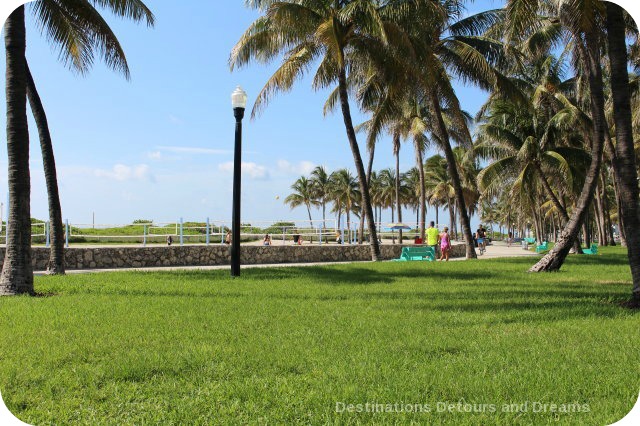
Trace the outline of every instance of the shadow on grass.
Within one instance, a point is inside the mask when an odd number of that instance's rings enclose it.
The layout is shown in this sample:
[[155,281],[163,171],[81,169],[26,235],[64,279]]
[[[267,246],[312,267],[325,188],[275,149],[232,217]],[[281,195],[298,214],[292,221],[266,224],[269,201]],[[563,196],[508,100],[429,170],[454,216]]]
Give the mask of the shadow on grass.
[[[445,312],[502,313],[530,311],[541,321],[551,312],[556,319],[560,312],[565,312],[568,318],[592,315],[611,317],[619,316],[619,304],[627,297],[624,281],[618,281],[619,285],[594,285],[584,273],[566,273],[530,274],[526,272],[533,260],[527,257],[452,263],[447,264],[423,262],[372,264],[346,264],[327,266],[285,267],[243,269],[240,279],[231,279],[226,270],[204,271],[131,272],[111,275],[107,285],[96,285],[90,276],[81,278],[79,286],[61,281],[65,287],[56,290],[63,294],[86,294],[131,297],[138,296],[219,300],[266,299],[300,302],[309,301],[377,304],[415,310],[418,315],[423,311]],[[606,254],[597,256],[571,256],[566,263],[573,267],[582,265],[618,267],[625,265],[626,256]],[[395,300],[405,306],[396,306]]]

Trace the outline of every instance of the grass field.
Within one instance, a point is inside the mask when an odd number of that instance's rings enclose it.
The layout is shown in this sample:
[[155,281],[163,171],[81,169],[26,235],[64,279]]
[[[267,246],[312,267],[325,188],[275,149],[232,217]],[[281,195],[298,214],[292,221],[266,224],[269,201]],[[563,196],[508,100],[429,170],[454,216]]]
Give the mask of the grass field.
[[[637,400],[640,383],[639,313],[618,306],[630,293],[630,275],[622,249],[603,248],[601,256],[570,257],[561,273],[528,275],[531,258],[441,263],[388,263],[244,270],[242,279],[230,280],[227,271],[128,273],[109,273],[36,278],[36,290],[44,296],[0,298],[0,390],[8,408],[21,419],[32,424],[54,423],[125,424],[359,423],[500,424],[609,424],[624,416]],[[399,405],[376,407],[406,412],[367,413],[367,403]],[[582,412],[561,413],[539,404],[557,404],[556,410],[576,410],[578,405]]]

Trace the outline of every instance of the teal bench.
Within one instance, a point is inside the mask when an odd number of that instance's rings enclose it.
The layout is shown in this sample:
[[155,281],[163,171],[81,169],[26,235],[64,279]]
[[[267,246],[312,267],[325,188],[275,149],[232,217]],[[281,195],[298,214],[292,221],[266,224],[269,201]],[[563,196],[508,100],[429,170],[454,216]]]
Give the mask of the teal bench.
[[529,244],[533,244],[537,241],[536,240],[535,238],[524,238],[524,242],[525,241]]
[[420,261],[424,260],[429,261],[435,261],[435,250],[431,247],[425,246],[423,247],[403,247],[402,250],[401,255],[399,259],[394,259],[394,261]]
[[537,245],[536,248],[536,253],[540,253],[544,251],[548,250],[548,243],[549,242],[545,241],[540,245]]
[[583,249],[583,254],[594,255],[598,254],[598,247],[594,242],[589,249]]

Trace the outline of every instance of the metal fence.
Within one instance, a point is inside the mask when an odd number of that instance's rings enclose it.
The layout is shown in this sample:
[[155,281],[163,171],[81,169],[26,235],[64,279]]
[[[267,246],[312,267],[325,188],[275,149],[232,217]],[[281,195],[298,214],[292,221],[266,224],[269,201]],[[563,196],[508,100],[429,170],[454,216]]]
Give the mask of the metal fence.
[[[230,221],[218,220],[186,221],[181,218],[174,222],[137,222],[122,224],[89,224],[64,222],[65,245],[74,244],[140,244],[145,247],[149,244],[168,244],[169,240],[175,245],[196,244],[224,244],[229,242],[231,228]],[[243,243],[261,244],[268,233],[272,244],[358,244],[359,222],[344,223],[333,219],[327,221],[289,220],[270,220],[248,221],[241,225],[240,235]],[[32,243],[43,244],[48,247],[51,242],[50,222],[32,223]],[[400,233],[388,227],[388,222],[376,223],[379,241],[390,240],[394,243]],[[412,229],[402,231],[404,239],[410,241],[419,237],[418,223],[404,223]],[[0,230],[0,243],[6,243],[6,228]],[[368,241],[368,227],[365,226],[363,240]],[[441,229],[446,225],[437,225]]]

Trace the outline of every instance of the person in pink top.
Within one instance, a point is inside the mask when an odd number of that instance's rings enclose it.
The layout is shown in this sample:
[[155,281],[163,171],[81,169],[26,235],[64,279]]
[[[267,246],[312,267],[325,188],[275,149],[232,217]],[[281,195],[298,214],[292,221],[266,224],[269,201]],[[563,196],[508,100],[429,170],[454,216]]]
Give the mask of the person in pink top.
[[441,262],[444,258],[447,262],[449,259],[449,252],[451,247],[449,234],[448,233],[448,227],[444,227],[444,228],[443,232],[439,234],[441,253],[440,260]]

